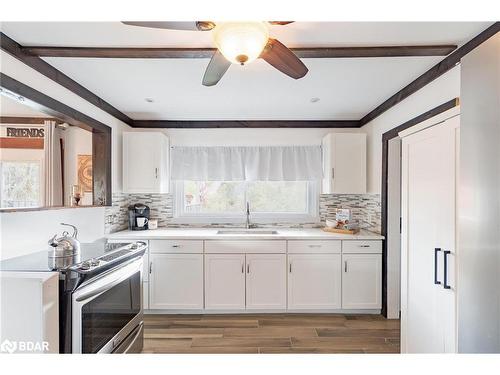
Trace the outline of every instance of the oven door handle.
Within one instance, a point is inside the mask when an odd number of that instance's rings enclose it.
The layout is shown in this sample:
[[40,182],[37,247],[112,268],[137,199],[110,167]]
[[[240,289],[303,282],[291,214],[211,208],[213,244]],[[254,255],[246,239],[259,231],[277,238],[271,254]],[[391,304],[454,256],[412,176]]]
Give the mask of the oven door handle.
[[118,284],[127,279],[132,275],[128,273],[104,285],[103,286],[90,291],[79,296],[76,299],[77,302],[81,302],[96,297],[101,294],[109,290]]

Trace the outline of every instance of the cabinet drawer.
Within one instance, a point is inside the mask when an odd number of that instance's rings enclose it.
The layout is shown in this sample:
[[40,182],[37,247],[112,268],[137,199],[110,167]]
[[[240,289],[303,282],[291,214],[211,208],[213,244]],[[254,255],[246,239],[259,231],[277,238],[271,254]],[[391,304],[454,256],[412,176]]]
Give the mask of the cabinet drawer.
[[203,240],[150,240],[150,245],[149,243],[151,253],[203,253]]
[[341,240],[288,240],[288,253],[314,253],[318,254],[323,253],[341,253]]
[[342,240],[342,253],[382,253],[382,241],[378,240]]
[[250,240],[246,241],[242,240],[207,240],[205,243],[205,252],[208,253],[286,253],[286,241],[282,240]]

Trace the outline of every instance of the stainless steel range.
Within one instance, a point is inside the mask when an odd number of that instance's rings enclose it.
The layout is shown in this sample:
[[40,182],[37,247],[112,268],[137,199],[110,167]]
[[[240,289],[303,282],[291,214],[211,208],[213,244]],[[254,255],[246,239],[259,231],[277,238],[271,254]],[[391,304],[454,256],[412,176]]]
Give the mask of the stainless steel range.
[[[72,256],[77,262],[69,265],[67,261],[55,262],[46,251],[6,260],[0,263],[0,270],[21,271],[59,271],[60,353],[136,353],[142,351],[143,341],[143,323],[142,284],[143,256],[147,248],[146,242],[138,242],[130,244],[108,243],[103,241],[90,244],[81,244],[78,256]],[[58,263],[64,266],[58,267]]]
[[60,291],[61,316],[65,318],[61,326],[61,351],[75,353],[114,353],[137,352],[142,351],[143,334],[142,277],[143,263],[142,257],[146,249],[146,244],[141,242],[130,244],[107,244],[108,251],[100,256],[88,258],[84,261],[67,268],[61,270]]

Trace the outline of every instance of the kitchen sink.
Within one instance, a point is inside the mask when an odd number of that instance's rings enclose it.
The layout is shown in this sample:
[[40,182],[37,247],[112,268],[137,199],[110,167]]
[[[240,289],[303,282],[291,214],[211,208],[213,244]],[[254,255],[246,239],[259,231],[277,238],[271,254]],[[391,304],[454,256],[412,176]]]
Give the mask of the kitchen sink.
[[275,235],[279,233],[275,230],[263,230],[250,229],[246,230],[221,230],[217,231],[218,236],[219,235]]

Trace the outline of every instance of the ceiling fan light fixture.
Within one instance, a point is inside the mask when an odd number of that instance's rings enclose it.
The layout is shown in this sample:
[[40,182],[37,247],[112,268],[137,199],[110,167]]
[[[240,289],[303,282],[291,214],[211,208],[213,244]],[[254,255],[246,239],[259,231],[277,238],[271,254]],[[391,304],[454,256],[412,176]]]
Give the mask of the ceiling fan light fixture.
[[263,22],[229,22],[227,23],[217,23],[213,31],[213,37],[214,43],[227,60],[233,63],[243,65],[251,62],[258,58],[266,45],[269,38],[269,32],[267,23]]

